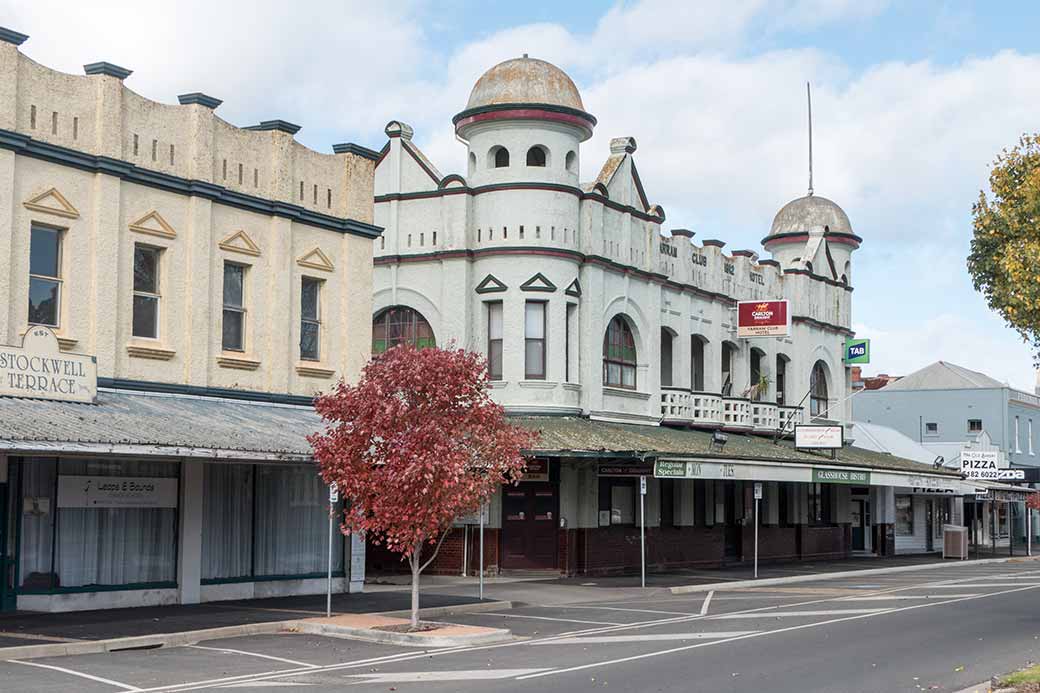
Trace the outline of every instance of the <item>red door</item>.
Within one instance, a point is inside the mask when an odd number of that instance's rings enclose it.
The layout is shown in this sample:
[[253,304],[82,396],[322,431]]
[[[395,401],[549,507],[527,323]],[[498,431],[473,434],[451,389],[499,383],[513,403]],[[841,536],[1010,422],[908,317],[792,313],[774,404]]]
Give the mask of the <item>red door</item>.
[[517,486],[503,487],[501,558],[502,569],[556,569],[558,515],[556,485],[546,482],[522,482]]

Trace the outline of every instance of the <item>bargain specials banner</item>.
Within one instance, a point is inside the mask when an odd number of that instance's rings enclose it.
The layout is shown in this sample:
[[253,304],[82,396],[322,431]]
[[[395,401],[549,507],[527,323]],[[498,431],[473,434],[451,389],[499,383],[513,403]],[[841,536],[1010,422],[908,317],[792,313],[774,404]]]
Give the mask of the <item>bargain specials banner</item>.
[[753,337],[781,337],[789,335],[790,319],[788,300],[778,300],[776,301],[744,301],[738,302],[738,337],[744,338]]

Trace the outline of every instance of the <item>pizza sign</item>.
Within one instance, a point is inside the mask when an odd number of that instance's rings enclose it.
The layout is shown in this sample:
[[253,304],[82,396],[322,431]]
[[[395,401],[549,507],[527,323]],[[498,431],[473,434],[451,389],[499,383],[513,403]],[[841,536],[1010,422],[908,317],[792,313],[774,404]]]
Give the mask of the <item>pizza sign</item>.
[[744,301],[738,302],[738,337],[744,338],[755,337],[781,337],[789,335],[790,325],[789,305],[787,300],[777,300],[775,301]]

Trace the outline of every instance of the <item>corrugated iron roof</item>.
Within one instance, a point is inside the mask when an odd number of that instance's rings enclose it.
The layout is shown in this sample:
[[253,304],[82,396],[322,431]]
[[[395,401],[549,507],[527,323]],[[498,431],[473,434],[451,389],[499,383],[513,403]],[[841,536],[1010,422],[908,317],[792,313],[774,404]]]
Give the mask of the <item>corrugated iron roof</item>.
[[168,394],[99,390],[96,404],[90,404],[0,397],[0,449],[31,450],[35,444],[42,450],[55,450],[54,444],[68,443],[85,447],[108,446],[116,453],[121,449],[144,446],[171,450],[170,454],[178,455],[178,450],[194,448],[234,453],[220,456],[247,458],[254,455],[297,459],[312,454],[306,436],[322,428],[321,420],[312,408],[216,398]]
[[827,454],[817,454],[794,449],[791,442],[782,440],[775,445],[770,438],[729,433],[727,442],[721,450],[711,445],[712,434],[708,432],[647,425],[614,423],[574,417],[510,417],[512,422],[540,433],[540,439],[530,453],[561,455],[615,454],[696,456],[706,458],[783,462],[871,468],[958,477],[960,473],[947,469],[942,469],[903,458],[854,447],[846,447],[838,451],[834,461]]

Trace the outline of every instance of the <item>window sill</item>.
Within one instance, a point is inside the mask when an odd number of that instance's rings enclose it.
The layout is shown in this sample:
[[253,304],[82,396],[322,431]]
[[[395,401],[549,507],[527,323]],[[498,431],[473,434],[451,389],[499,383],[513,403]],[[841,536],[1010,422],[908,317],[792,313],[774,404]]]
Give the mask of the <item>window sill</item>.
[[647,401],[651,398],[651,393],[640,392],[636,390],[632,390],[608,386],[603,386],[603,394]]
[[490,380],[488,383],[488,387],[491,389],[505,389],[508,385],[508,381],[500,380]]
[[576,383],[566,382],[562,384],[563,390],[574,391],[581,391],[581,383]]
[[522,380],[517,384],[522,388],[545,389],[553,389],[557,387],[558,383],[553,381],[539,380]]
[[335,370],[312,365],[298,364],[295,369],[297,374],[301,376],[319,378],[332,378],[335,374]]
[[225,368],[243,370],[258,370],[261,361],[248,358],[244,356],[237,356],[223,355],[217,357],[216,361],[219,366]]
[[129,357],[166,361],[171,359],[175,356],[176,352],[170,349],[166,349],[156,346],[151,346],[140,344],[126,344],[126,350]]
[[69,351],[75,347],[78,343],[78,340],[74,338],[59,336],[57,336],[57,340],[60,348],[63,351]]

